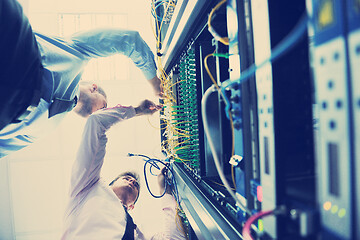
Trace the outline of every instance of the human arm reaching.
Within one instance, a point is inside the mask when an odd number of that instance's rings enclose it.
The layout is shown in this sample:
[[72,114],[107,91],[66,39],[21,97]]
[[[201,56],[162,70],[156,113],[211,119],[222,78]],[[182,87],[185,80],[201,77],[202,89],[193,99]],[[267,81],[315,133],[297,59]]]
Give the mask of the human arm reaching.
[[136,113],[136,115],[147,115],[152,114],[157,111],[161,109],[162,107],[161,105],[157,105],[152,102],[152,101],[149,100],[145,100],[141,102],[139,106],[134,108]]
[[160,174],[157,177],[158,181],[159,189],[160,194],[163,194],[166,188],[166,193],[171,195],[172,194],[170,186],[166,186],[167,182],[166,183],[167,173],[167,168],[165,167],[164,166],[161,170]]
[[114,124],[127,119],[140,115],[152,114],[162,107],[148,100],[144,100],[139,106],[135,107],[130,106],[128,107],[118,105],[112,108],[108,108],[97,111],[88,117],[87,122],[86,122],[80,146],[78,151],[76,160],[73,167],[71,177],[70,196],[74,197],[85,191],[82,190],[91,188],[100,178],[100,172],[104,159],[107,140],[106,131]]
[[156,95],[161,96],[161,82],[156,75],[156,66],[153,54],[146,42],[145,42],[137,31],[128,30],[116,28],[103,28],[75,33],[70,39],[76,49],[81,52],[86,56],[90,58],[103,57],[111,56],[117,54],[121,54],[130,58],[134,63],[142,72],[153,88]]

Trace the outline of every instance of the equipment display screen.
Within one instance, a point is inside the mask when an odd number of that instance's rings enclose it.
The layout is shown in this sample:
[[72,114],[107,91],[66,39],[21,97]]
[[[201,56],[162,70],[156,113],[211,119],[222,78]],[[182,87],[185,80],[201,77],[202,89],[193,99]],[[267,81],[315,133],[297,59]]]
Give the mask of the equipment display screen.
[[327,146],[328,154],[328,168],[329,176],[328,174],[329,180],[329,192],[333,195],[338,196],[340,195],[339,182],[339,166],[338,149],[338,145],[334,143],[328,143],[328,148]]
[[319,30],[321,30],[333,24],[335,20],[334,4],[333,0],[322,0],[320,4],[318,10],[317,21]]
[[270,174],[269,158],[269,144],[268,137],[264,137],[264,152],[265,168],[265,172],[266,174]]

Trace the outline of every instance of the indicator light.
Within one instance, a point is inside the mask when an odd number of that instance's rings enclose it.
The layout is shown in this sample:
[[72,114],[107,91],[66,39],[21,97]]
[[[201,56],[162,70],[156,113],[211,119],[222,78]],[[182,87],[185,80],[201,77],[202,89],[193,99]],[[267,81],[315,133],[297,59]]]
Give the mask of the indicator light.
[[338,215],[341,219],[342,218],[346,215],[346,210],[343,208],[341,208],[338,213]]
[[262,186],[257,186],[257,198],[259,202],[262,202],[263,198]]
[[335,214],[335,212],[336,214],[338,210],[338,206],[337,205],[333,205],[331,209],[331,213]]
[[263,232],[264,228],[263,225],[263,221],[264,220],[260,219],[258,221],[258,230],[261,232]]
[[323,205],[324,210],[328,211],[329,210],[330,210],[332,205],[330,201],[326,201]]

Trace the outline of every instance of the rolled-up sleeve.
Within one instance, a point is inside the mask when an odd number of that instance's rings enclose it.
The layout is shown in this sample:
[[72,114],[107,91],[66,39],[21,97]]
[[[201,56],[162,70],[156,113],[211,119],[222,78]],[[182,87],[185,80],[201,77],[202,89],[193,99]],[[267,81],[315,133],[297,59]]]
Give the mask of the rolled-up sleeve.
[[92,114],[87,120],[82,137],[81,143],[78,151],[76,160],[73,166],[71,177],[70,194],[71,197],[75,197],[84,190],[89,189],[99,180],[101,168],[103,164],[107,140],[106,131],[114,124],[118,122],[135,116],[135,111],[133,107],[129,107],[117,106],[117,107],[100,110]]
[[75,34],[71,36],[71,41],[73,42],[74,48],[86,55],[90,58],[111,56],[115,54],[121,54],[130,58],[134,63],[143,73],[148,80],[156,76],[156,65],[154,60],[154,56],[151,50],[144,40],[143,40],[138,32],[129,30],[109,28],[102,28],[89,31],[81,32]]

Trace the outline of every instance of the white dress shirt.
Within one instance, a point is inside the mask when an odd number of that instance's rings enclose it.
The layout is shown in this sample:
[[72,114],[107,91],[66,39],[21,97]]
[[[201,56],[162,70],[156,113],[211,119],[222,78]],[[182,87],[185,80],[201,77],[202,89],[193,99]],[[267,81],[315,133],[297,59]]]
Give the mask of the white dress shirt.
[[126,215],[122,204],[110,187],[100,179],[100,172],[103,164],[107,139],[105,132],[115,123],[135,116],[135,111],[133,107],[129,107],[117,106],[118,107],[100,110],[92,114],[87,120],[75,163],[74,163],[71,175],[70,195],[70,199],[65,216],[65,225],[62,240],[74,239],[79,240],[121,239],[125,231],[126,223]]

